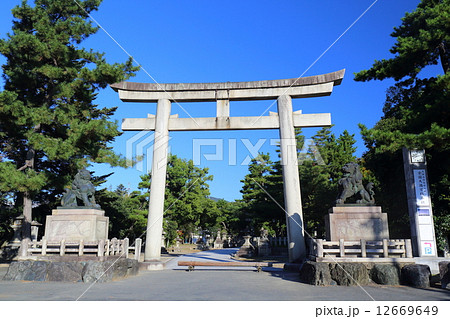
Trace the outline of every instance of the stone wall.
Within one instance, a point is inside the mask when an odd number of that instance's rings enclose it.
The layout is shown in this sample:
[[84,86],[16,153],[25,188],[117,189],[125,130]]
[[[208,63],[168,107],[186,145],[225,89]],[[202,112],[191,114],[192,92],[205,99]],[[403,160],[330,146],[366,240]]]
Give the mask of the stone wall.
[[430,287],[431,270],[427,265],[414,264],[388,263],[344,263],[322,262],[306,261],[300,270],[300,280],[304,283],[321,286],[334,285],[348,286],[359,285],[366,285],[373,283],[384,285],[397,285],[401,284],[421,288],[426,288]]
[[45,281],[80,282],[92,283],[96,281],[99,282],[105,282],[122,279],[129,276],[137,275],[139,268],[137,260],[122,258],[117,259],[108,259],[103,261],[97,260],[71,261],[28,260],[18,261],[11,263],[3,280]]

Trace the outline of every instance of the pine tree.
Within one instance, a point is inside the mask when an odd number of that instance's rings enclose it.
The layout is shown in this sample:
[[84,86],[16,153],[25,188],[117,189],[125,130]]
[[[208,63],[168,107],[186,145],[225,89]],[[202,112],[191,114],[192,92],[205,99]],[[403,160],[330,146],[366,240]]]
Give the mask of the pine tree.
[[268,184],[267,177],[272,171],[271,163],[269,154],[263,154],[259,153],[257,157],[253,158],[250,163],[248,168],[249,172],[241,182],[244,183],[241,193],[243,194],[243,200],[248,203],[260,198],[262,194],[263,197],[267,196],[264,191]]
[[[365,126],[361,126],[363,136],[370,148],[376,148],[377,152],[395,151],[404,146],[411,148],[430,148],[435,147],[447,151],[450,147],[450,134],[448,101],[450,97],[450,74],[449,70],[450,54],[449,50],[450,32],[450,0],[423,0],[414,12],[406,14],[402,21],[402,25],[395,28],[391,36],[398,40],[389,52],[396,55],[391,59],[376,61],[371,69],[361,71],[355,75],[355,81],[383,80],[387,78],[392,78],[398,82],[389,89],[384,109],[384,116],[373,129],[368,130]],[[428,66],[442,64],[443,75],[427,78],[420,78],[420,72]]]
[[12,11],[14,17],[12,31],[5,39],[0,40],[0,53],[6,57],[6,63],[3,67],[4,89],[0,94],[0,190],[21,192],[23,200],[23,211],[27,222],[26,235],[29,235],[29,223],[31,219],[32,200],[45,193],[53,198],[62,192],[63,188],[75,174],[78,168],[86,166],[87,162],[106,162],[115,165],[121,164],[121,160],[107,144],[120,134],[116,124],[108,120],[116,108],[99,108],[94,103],[98,91],[109,84],[127,79],[137,70],[129,59],[125,64],[107,64],[103,53],[81,48],[81,42],[98,31],[87,18],[89,13],[97,9],[102,0],[87,0],[75,2],[71,0],[34,0],[34,7],[24,0],[21,5],[15,7]]
[[244,184],[241,190],[243,206],[242,209],[242,218],[244,218],[246,231],[252,231],[255,235],[259,234],[259,230],[263,227],[271,233],[275,233],[278,235],[282,235],[281,233],[285,227],[285,212],[278,205],[284,206],[283,190],[280,164],[274,165],[270,159],[269,154],[260,153],[258,156],[252,159],[249,165],[249,172],[241,182]]
[[[299,169],[302,197],[302,204],[306,230],[311,234],[316,230],[320,234],[324,233],[324,217],[332,206],[338,193],[338,181],[342,176],[342,167],[349,162],[356,162],[357,158],[353,155],[356,150],[354,136],[345,131],[336,139],[330,128],[323,128],[314,135],[311,140],[306,140],[300,129],[296,129],[297,148],[299,163]],[[284,194],[282,173],[283,167],[280,160],[272,163],[268,154],[259,154],[259,156],[253,159],[249,166],[249,172],[242,181],[244,184],[242,189],[243,197],[242,218],[247,219],[247,226],[251,226],[256,235],[262,226],[274,234],[283,237],[286,227],[286,217],[284,208]],[[281,153],[278,147],[277,152]]]
[[[450,74],[449,70],[450,54],[449,50],[450,32],[450,0],[423,0],[414,11],[405,15],[400,26],[395,28],[391,36],[397,40],[390,52],[395,55],[393,58],[376,61],[370,69],[359,72],[355,76],[356,81],[383,80],[391,77],[397,82],[388,90],[382,118],[371,130],[360,124],[362,136],[369,151],[364,156],[365,164],[376,177],[383,193],[378,196],[384,209],[392,214],[389,220],[400,227],[392,227],[392,236],[405,236],[405,232],[409,234],[401,151],[401,147],[426,149],[428,163],[430,186],[436,218],[449,218],[450,196],[450,120],[449,106],[450,96]],[[421,79],[421,73],[427,66],[441,64],[443,74]],[[441,233],[438,239],[442,249],[445,233]]]
[[[343,174],[342,167],[349,162],[357,162],[354,152],[356,151],[354,135],[350,135],[346,129],[338,138],[332,133],[331,128],[321,128],[312,138],[309,145],[305,146],[308,153],[303,162],[299,167],[305,228],[311,236],[316,230],[319,236],[323,236],[325,231],[324,224],[324,217],[333,205],[339,191],[338,182]],[[300,131],[297,136],[297,140],[305,140]]]
[[137,238],[145,234],[148,211],[148,202],[145,197],[138,191],[128,192],[130,191],[121,184],[113,191],[102,189],[96,193],[96,201],[101,206],[105,213],[109,218],[109,237],[123,238],[128,237],[132,242]]

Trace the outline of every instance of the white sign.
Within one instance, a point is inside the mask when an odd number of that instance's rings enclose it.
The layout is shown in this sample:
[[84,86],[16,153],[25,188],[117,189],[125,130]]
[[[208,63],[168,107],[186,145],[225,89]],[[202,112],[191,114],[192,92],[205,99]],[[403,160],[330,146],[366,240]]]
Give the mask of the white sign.
[[435,246],[434,241],[422,241],[421,244],[422,252],[422,256],[434,256],[435,254]]
[[421,225],[426,225],[426,224],[430,225],[432,224],[432,220],[431,216],[420,216],[419,214],[418,219],[418,224]]
[[413,171],[414,177],[414,181],[416,197],[416,202],[417,206],[430,206],[430,202],[427,182],[425,169],[414,169]]
[[420,239],[423,240],[430,240],[430,241],[434,240],[433,227],[432,225],[428,225],[424,224],[426,225],[419,225]]

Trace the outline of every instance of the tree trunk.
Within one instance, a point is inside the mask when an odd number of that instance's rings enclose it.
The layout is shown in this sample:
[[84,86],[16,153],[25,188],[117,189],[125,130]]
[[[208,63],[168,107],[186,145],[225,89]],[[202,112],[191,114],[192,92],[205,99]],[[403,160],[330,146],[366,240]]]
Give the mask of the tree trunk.
[[[22,228],[22,239],[31,239],[31,233],[32,211],[32,200],[31,195],[29,191],[25,191],[23,199],[23,210],[24,220]],[[27,153],[25,165],[18,170],[21,170],[27,168],[34,169],[35,159],[35,151],[31,146]],[[37,124],[34,128],[34,133],[38,133],[41,127],[41,124]]]
[[444,73],[445,74],[449,71],[450,63],[449,58],[449,54],[447,46],[445,41],[443,41],[439,46],[439,53]]
[[[21,231],[22,239],[31,239],[31,233],[32,211],[32,202],[31,195],[29,191],[25,191],[23,194],[23,213],[24,219]],[[19,171],[25,170],[27,168],[33,169],[34,167],[35,153],[34,149],[30,148],[27,153],[26,158],[25,165],[20,168],[19,167]]]
[[28,191],[25,191],[23,195],[23,214],[25,218],[24,219],[22,229],[22,239],[30,239],[31,241],[31,231],[32,211],[32,200]]

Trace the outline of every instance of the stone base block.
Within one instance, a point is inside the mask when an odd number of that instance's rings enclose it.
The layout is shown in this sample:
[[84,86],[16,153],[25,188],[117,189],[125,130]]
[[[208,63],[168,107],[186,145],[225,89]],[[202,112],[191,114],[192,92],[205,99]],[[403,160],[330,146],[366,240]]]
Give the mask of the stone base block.
[[400,266],[397,264],[375,264],[370,271],[370,277],[375,283],[383,285],[400,285]]
[[139,263],[139,268],[140,270],[144,270],[155,271],[164,270],[165,264],[164,262],[160,261],[146,261]]
[[440,263],[445,261],[450,262],[450,258],[440,257],[414,257],[414,260],[416,264],[421,264],[428,265],[430,268],[432,276],[440,273]]
[[440,275],[441,287],[444,289],[450,290],[450,261],[440,261],[439,264]]
[[412,265],[407,265],[401,269],[401,280],[403,284],[414,287],[419,288],[430,288],[430,281],[431,273],[430,269],[428,265],[418,264]]
[[[420,277],[426,281],[428,280],[428,285],[425,283],[424,287],[429,287],[429,269],[425,265],[404,264],[395,262],[389,263],[379,263],[374,261],[368,263],[348,262],[344,263],[307,261],[303,265],[299,272],[301,282],[313,285],[324,286],[331,285],[350,286],[358,284],[363,285],[367,285],[372,282],[383,285],[398,285],[402,280],[404,284],[417,287],[423,283],[416,283],[415,280]],[[420,276],[418,269],[425,272],[425,276]]]
[[221,240],[216,240],[213,245],[213,248],[216,249],[223,249],[224,247],[224,242]]
[[300,270],[300,281],[311,285],[322,286],[328,286],[336,283],[331,277],[330,268],[328,263],[319,263],[311,261],[306,261],[302,266]]
[[331,277],[338,285],[343,286],[365,285],[369,284],[369,273],[365,265],[358,263],[342,263],[338,264],[330,264],[330,271]]
[[328,216],[325,217],[326,233],[326,239],[330,241],[336,241],[343,239],[348,241],[365,239],[366,240],[376,240],[389,239],[389,234],[387,218],[387,214],[382,212],[380,206],[339,206],[330,208]]
[[255,249],[252,247],[241,247],[236,254],[237,257],[253,257],[255,254]]
[[63,240],[70,241],[77,241],[81,240],[88,241],[95,241],[108,239],[109,218],[104,216],[104,211],[96,209],[57,209],[52,211],[52,216],[47,216],[45,230],[45,236],[48,241],[59,241]]
[[120,258],[117,260],[92,260],[70,261],[37,261],[29,260],[13,262],[9,266],[8,271],[2,280],[18,281],[48,281],[71,282],[83,282],[87,283],[102,282],[107,282],[137,275],[139,270],[138,261],[124,258]]

